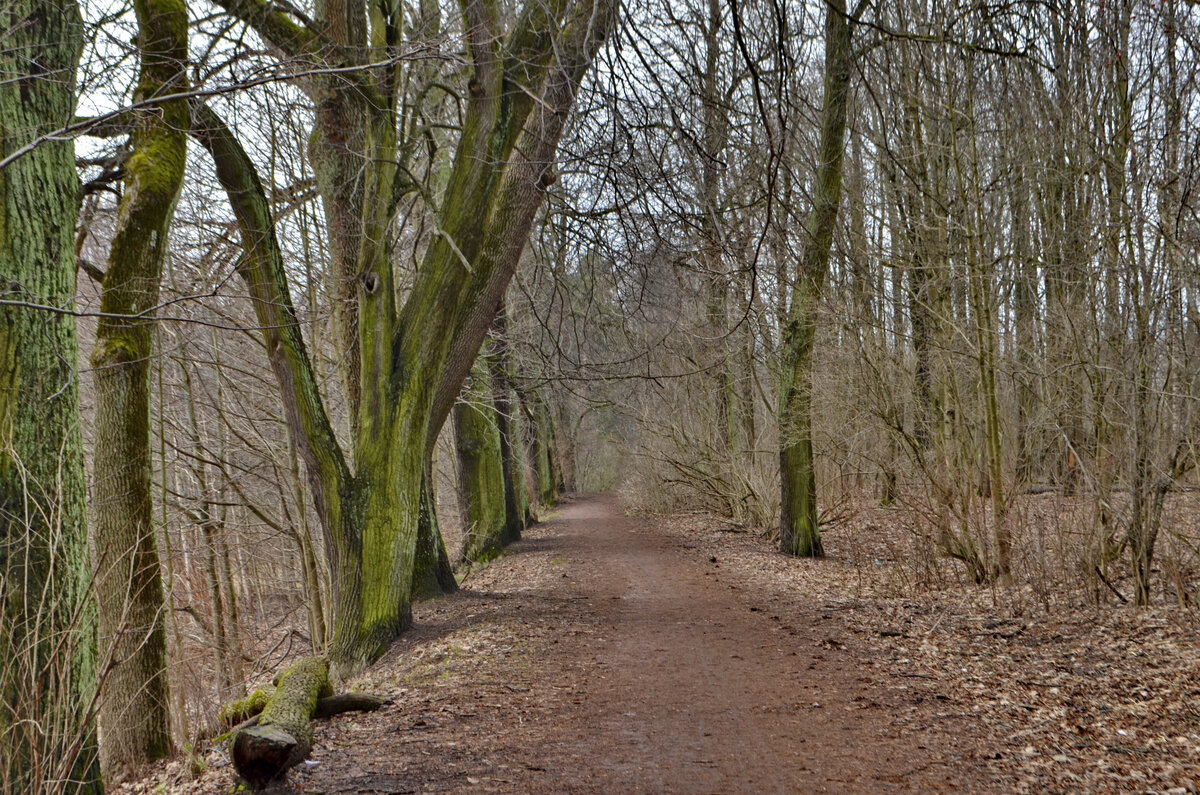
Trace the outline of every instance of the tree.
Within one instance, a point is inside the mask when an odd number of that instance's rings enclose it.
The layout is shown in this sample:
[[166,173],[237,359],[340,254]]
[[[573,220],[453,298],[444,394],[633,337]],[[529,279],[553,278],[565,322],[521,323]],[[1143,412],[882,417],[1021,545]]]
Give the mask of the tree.
[[290,57],[315,60],[351,82],[352,91],[326,77],[313,82],[317,183],[325,203],[342,329],[345,392],[352,411],[350,454],[338,445],[295,322],[282,263],[255,259],[255,243],[273,235],[270,218],[245,200],[262,188],[234,152],[236,142],[214,122],[200,129],[238,214],[247,256],[241,270],[253,295],[287,413],[289,429],[306,464],[315,503],[323,521],[333,581],[335,625],[331,654],[339,674],[355,671],[377,658],[395,635],[407,626],[426,450],[450,411],[518,260],[545,189],[554,179],[552,163],[579,84],[616,17],[611,2],[529,2],[505,31],[499,8],[487,2],[465,2],[461,8],[472,72],[464,93],[465,113],[445,189],[432,208],[437,229],[403,303],[398,302],[398,282],[389,257],[390,228],[398,197],[419,189],[404,171],[405,144],[398,145],[397,85],[400,74],[401,8],[389,3],[369,14],[363,2],[321,4],[313,26],[256,0],[225,0],[222,5]]
[[465,536],[461,557],[462,562],[477,561],[497,552],[507,543],[506,502],[507,488],[501,447],[502,437],[498,422],[488,361],[492,354],[485,346],[465,386],[461,397],[454,407],[454,425],[455,447],[458,455],[459,499]]
[[[101,316],[92,363],[95,369],[96,434],[93,471],[94,547],[102,658],[108,662],[100,708],[104,775],[110,780],[122,771],[166,755],[171,747],[163,593],[153,516],[150,417],[150,378],[154,319],[173,212],[184,177],[188,121],[187,101],[181,98],[151,106],[137,116],[130,142],[132,153],[124,167],[124,188],[107,266],[102,278]],[[186,5],[180,0],[139,0],[134,5],[139,25],[138,50],[141,61],[135,103],[186,90],[188,29]]]
[[[94,608],[89,590],[83,457],[79,425],[76,324],[72,313],[75,285],[73,234],[78,204],[73,143],[59,139],[35,146],[0,171],[0,275],[4,280],[4,305],[0,310],[0,787],[6,792],[101,791],[92,699],[96,681]],[[8,157],[71,120],[75,105],[75,72],[82,44],[81,22],[75,2],[26,1],[6,3],[0,11],[0,73],[0,157]]]
[[808,219],[808,234],[799,266],[791,284],[790,300],[783,330],[779,398],[781,505],[780,550],[792,555],[818,557],[824,556],[818,523],[817,494],[812,436],[811,386],[816,304],[827,278],[830,255],[841,200],[842,168],[850,93],[852,21],[843,0],[827,0],[825,22],[825,70],[818,158],[813,200]]
[[492,329],[491,350],[487,360],[491,381],[490,385],[494,404],[499,440],[502,475],[504,482],[505,522],[504,536],[507,543],[518,540],[532,518],[526,487],[526,464],[520,430],[520,421],[515,393],[512,387],[507,308],[503,302],[498,309]]

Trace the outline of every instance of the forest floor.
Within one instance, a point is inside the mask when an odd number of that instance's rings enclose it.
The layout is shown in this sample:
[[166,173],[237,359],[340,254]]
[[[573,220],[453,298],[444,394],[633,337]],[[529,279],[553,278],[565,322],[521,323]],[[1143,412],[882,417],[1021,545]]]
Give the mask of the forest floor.
[[[345,715],[319,724],[311,761],[290,774],[290,790],[308,793],[797,792],[1195,792],[1200,779],[1200,651],[1193,618],[1183,611],[1107,610],[1034,618],[978,592],[949,589],[923,598],[887,593],[876,552],[831,534],[826,561],[798,561],[776,554],[767,540],[705,517],[629,517],[611,495],[571,498],[491,565],[469,577],[457,595],[417,605],[416,624],[373,669],[351,685],[390,699],[378,713]],[[184,775],[178,761],[126,790],[148,792],[231,792],[234,779],[222,749],[212,749],[198,778]]]

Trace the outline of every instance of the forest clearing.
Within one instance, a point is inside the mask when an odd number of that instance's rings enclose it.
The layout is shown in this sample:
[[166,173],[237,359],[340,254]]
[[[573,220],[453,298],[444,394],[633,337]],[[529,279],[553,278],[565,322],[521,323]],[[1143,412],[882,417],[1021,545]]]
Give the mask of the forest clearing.
[[199,792],[678,791],[1197,792],[1200,764],[1200,4],[1184,0],[0,0],[0,795]]

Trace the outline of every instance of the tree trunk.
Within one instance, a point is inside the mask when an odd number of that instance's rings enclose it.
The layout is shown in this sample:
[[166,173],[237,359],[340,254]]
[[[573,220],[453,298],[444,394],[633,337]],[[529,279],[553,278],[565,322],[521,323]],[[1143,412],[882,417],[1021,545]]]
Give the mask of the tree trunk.
[[1015,260],[1013,302],[1016,361],[1015,383],[1017,408],[1017,460],[1016,479],[1018,486],[1026,486],[1040,476],[1040,432],[1034,425],[1039,399],[1040,379],[1035,378],[1035,364],[1042,359],[1038,349],[1037,263],[1033,253],[1032,232],[1029,220],[1029,199],[1024,177],[1025,164],[1016,163],[1012,166],[1015,177],[1010,204],[1012,223],[1012,244]]
[[[96,681],[94,608],[87,586],[89,581],[84,478],[76,371],[78,353],[75,320],[70,314],[17,306],[0,308],[0,661],[0,777],[9,792],[101,792],[95,734],[90,705]],[[8,300],[55,308],[73,309],[75,283],[73,236],[78,202],[73,144],[56,139],[36,147],[0,171],[0,271]],[[75,2],[15,1],[0,9],[0,29],[7,31],[0,62],[0,157],[8,156],[36,137],[70,122],[75,108],[74,77],[82,42],[83,26]]]
[[489,352],[485,350],[481,354],[459,401],[453,409],[455,445],[459,463],[459,498],[465,535],[465,541],[459,557],[460,564],[480,561],[502,549],[506,542],[506,493],[500,437],[488,365]]
[[794,293],[790,322],[787,327],[783,346],[784,368],[781,374],[780,425],[781,525],[780,550],[788,554],[805,557],[823,557],[824,553],[819,531],[817,497],[811,422],[811,366],[815,331],[811,317],[797,318],[797,312],[807,314],[811,309],[801,309]]
[[[105,777],[110,780],[127,770],[169,754],[171,747],[163,592],[153,512],[149,415],[153,309],[157,305],[170,224],[184,176],[188,111],[185,100],[175,100],[138,117],[138,125],[131,137],[132,154],[125,166],[124,192],[102,287],[100,319],[93,359],[96,409],[92,496],[101,653],[108,664],[100,704],[101,754]],[[139,24],[140,76],[135,99],[186,90],[187,7],[177,0],[145,0],[134,4]]]
[[843,151],[849,99],[852,20],[847,16],[845,0],[829,0],[826,11],[825,36],[825,79],[818,167],[816,176],[814,202],[808,221],[809,237],[804,247],[803,260],[793,282],[791,300],[783,335],[780,404],[781,550],[792,555],[818,557],[824,556],[818,524],[817,495],[812,442],[811,385],[816,303],[825,282],[841,196]]
[[412,593],[414,599],[430,598],[456,592],[458,586],[439,527],[436,506],[436,488],[432,458],[432,451],[427,451],[425,478],[422,484],[420,510],[414,566]]
[[[282,396],[289,429],[306,464],[314,498],[324,526],[335,601],[334,637],[330,652],[337,675],[354,672],[374,661],[409,623],[424,466],[429,439],[435,438],[474,360],[524,247],[536,212],[554,176],[551,167],[578,85],[615,20],[615,4],[605,0],[574,4],[529,2],[512,18],[483,2],[463,5],[466,44],[472,67],[459,138],[435,221],[436,231],[403,303],[399,307],[391,250],[398,167],[396,83],[403,64],[338,76],[354,82],[353,90],[316,94],[320,142],[345,141],[363,198],[341,196],[337,167],[321,194],[327,208],[361,221],[349,241],[357,247],[352,273],[354,324],[352,334],[357,349],[348,391],[353,408],[353,472],[331,429],[296,321],[269,210],[252,164],[219,119],[202,107],[199,135],[213,156],[238,218],[246,253],[238,268],[248,284]],[[285,55],[324,58],[325,37],[347,44],[336,55],[376,63],[392,58],[401,32],[400,7],[344,10],[325,19],[332,6],[317,6],[320,33],[279,10],[239,0],[217,0],[220,5],[255,28]],[[354,103],[353,112],[343,112],[330,103]],[[343,254],[335,267],[343,271],[350,260]],[[512,21],[507,34],[500,28],[502,18]]]
[[502,304],[497,311],[492,330],[492,351],[487,360],[491,375],[491,386],[500,440],[500,447],[504,484],[505,514],[505,543],[510,543],[520,538],[522,532],[532,521],[526,484],[526,469],[516,396],[511,383],[510,370],[507,315],[506,307]]
[[554,440],[554,432],[550,413],[541,396],[535,392],[528,392],[521,395],[524,406],[524,412],[529,423],[528,440],[534,490],[533,496],[540,506],[552,506],[558,499],[558,477],[555,463]]

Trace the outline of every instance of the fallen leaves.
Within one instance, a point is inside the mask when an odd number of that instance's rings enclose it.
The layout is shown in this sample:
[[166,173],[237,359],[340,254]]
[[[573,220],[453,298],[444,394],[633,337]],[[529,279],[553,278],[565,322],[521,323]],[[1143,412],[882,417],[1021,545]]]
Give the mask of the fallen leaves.
[[834,648],[844,643],[856,661],[880,671],[889,689],[922,692],[912,720],[926,724],[955,716],[971,716],[979,730],[979,755],[1018,792],[1196,792],[1200,782],[1200,629],[1195,613],[1163,606],[1141,610],[1126,606],[1081,607],[1066,592],[1039,598],[1015,586],[1008,590],[951,581],[938,589],[901,568],[899,551],[912,541],[883,509],[864,508],[859,521],[846,521],[824,539],[827,560],[793,560],[778,554],[766,538],[721,532],[722,522],[698,516],[676,517],[659,525],[696,549],[701,561],[718,556],[727,577],[789,621],[815,609],[824,612],[820,620],[837,620],[846,635],[823,642]]

